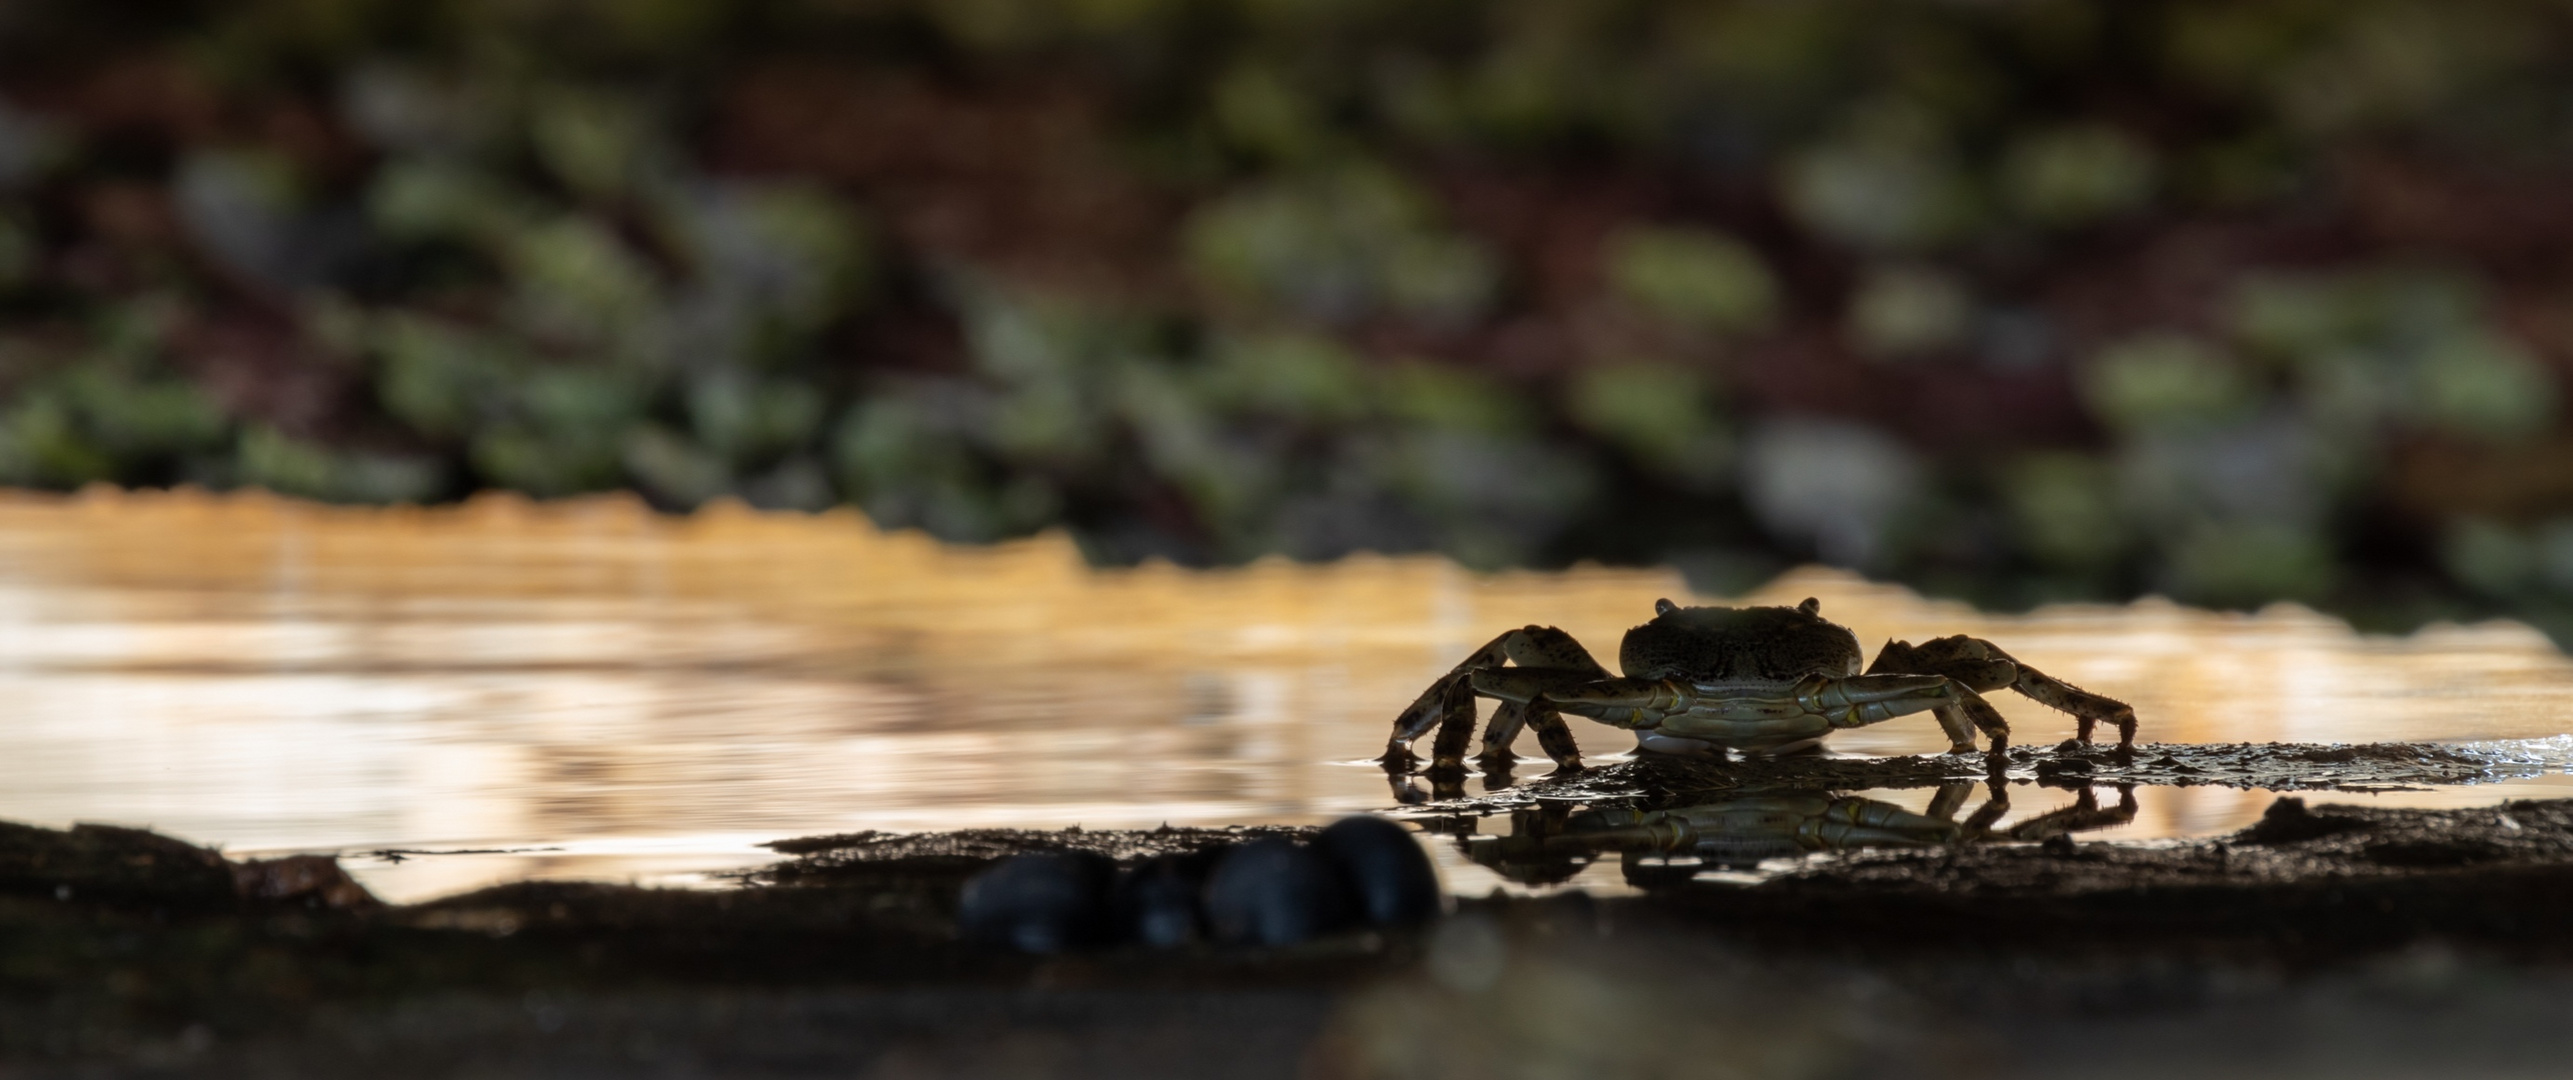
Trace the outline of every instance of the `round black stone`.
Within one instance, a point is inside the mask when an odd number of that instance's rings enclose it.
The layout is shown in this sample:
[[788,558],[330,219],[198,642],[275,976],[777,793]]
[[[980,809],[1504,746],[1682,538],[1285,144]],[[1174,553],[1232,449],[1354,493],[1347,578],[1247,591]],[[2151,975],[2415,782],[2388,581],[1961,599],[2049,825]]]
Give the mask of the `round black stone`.
[[1009,946],[1030,953],[1049,953],[1104,943],[1114,935],[1110,894],[1116,873],[1113,861],[1090,853],[1021,854],[1007,858],[971,878],[964,887],[959,914],[959,928],[968,939]]
[[1118,920],[1127,936],[1151,946],[1165,948],[1183,946],[1206,937],[1200,898],[1211,868],[1226,849],[1218,848],[1182,855],[1164,855],[1145,861],[1120,877],[1118,893]]
[[1427,921],[1441,913],[1442,893],[1434,867],[1408,830],[1388,819],[1363,815],[1345,818],[1329,826],[1314,838],[1312,847],[1334,863],[1353,890],[1361,919],[1377,925],[1409,925]]
[[1288,945],[1340,929],[1354,922],[1357,914],[1347,881],[1332,861],[1310,848],[1282,838],[1263,838],[1228,850],[1215,866],[1204,891],[1204,908],[1209,928],[1218,941],[1240,944]]

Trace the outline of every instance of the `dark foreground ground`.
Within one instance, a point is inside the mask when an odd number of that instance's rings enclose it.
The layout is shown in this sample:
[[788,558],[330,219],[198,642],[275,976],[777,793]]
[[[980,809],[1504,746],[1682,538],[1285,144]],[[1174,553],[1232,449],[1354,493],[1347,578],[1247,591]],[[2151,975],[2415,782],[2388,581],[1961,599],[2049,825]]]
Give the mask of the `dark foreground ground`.
[[405,908],[377,905],[321,859],[236,864],[182,842],[128,829],[0,829],[0,1076],[1477,1076],[2558,1075],[2573,998],[2573,800],[2430,812],[2340,806],[2284,799],[2256,826],[2220,840],[2140,845],[2050,840],[1847,854],[1750,887],[1686,882],[1636,897],[1468,900],[1422,931],[1352,933],[1290,948],[1114,949],[1073,956],[1028,957],[956,941],[953,916],[963,880],[1008,852],[1081,848],[1125,859],[1239,839],[1246,831],[870,834],[779,843],[785,860],[728,891],[659,891],[591,884],[519,884]]

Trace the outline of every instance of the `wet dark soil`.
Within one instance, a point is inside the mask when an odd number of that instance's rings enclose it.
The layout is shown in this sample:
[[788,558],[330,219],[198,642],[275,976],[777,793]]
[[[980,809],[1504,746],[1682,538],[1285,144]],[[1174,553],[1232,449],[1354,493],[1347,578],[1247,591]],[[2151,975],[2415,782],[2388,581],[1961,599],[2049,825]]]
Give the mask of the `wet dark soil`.
[[2287,797],[2249,829],[2213,840],[2138,845],[2083,843],[2063,835],[2040,844],[1996,844],[1844,855],[1746,888],[1686,888],[1655,895],[1652,906],[1725,925],[1761,927],[1764,946],[1859,953],[2024,952],[2054,956],[2112,954],[2271,960],[2303,966],[2432,942],[2506,949],[2525,959],[2573,959],[2573,801],[2522,801],[2475,809],[2434,811],[2308,804]]
[[[2181,786],[2213,785],[2274,790],[2382,791],[2481,782],[2542,774],[2546,766],[2474,749],[2427,743],[2335,744],[2142,744],[2124,752],[2111,745],[2068,743],[2048,749],[2018,747],[2008,751],[2007,779],[2070,784]],[[1654,755],[1548,776],[1479,796],[1405,800],[1416,814],[1488,814],[1548,801],[1593,804],[1638,801],[1673,804],[1699,797],[1778,790],[1856,790],[1934,786],[1943,782],[1987,780],[1992,768],[1981,753],[1873,758],[1820,755],[1772,758],[1701,759]]]
[[[963,880],[1007,854],[1078,849],[1130,863],[1294,829],[859,834],[777,842],[782,860],[721,891],[525,882],[410,907],[379,905],[320,858],[243,864],[172,838],[129,829],[0,827],[0,1072],[9,1075],[515,1076],[1128,1075],[1534,1075],[1537,1062],[1576,1063],[1595,1076],[1696,1074],[1717,1060],[1742,1075],[2036,1075],[2067,1071],[2384,1075],[2466,1062],[2491,1073],[2545,1065],[2573,998],[2573,800],[2426,812],[2286,800],[2247,830],[2214,840],[2141,844],[1989,842],[1830,856],[1748,886],[1678,878],[1636,897],[1473,898],[1422,931],[1347,933],[1287,948],[1199,947],[1033,956],[958,941],[953,920]],[[2030,755],[2036,761],[2097,760],[2103,782],[2185,767],[2282,788],[2291,763],[2363,784],[2447,781],[2478,767],[2475,755],[2432,748],[2145,748],[2127,763],[2096,754]],[[1764,783],[1821,774],[1878,787],[1884,771],[1944,769],[1939,759],[1817,760],[1736,766],[1669,763],[1621,768],[1627,780]]]

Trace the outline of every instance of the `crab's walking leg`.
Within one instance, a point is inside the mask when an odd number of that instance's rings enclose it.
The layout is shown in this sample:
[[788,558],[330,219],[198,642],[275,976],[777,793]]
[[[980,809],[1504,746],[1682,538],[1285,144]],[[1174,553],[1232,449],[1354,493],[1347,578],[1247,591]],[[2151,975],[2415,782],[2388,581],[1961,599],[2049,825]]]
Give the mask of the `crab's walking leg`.
[[1995,656],[2010,660],[2019,668],[2019,677],[2012,687],[2018,692],[2052,708],[2074,715],[2077,719],[2077,738],[2086,743],[2091,741],[2096,723],[2103,719],[2113,722],[2119,731],[2119,750],[2131,751],[2137,724],[2134,710],[2124,703],[2089,692],[2049,676],[2010,657],[1997,648],[1986,645]]
[[1876,666],[1894,665],[1890,669],[1944,674],[1979,692],[2007,688],[2078,719],[2077,738],[2088,743],[2099,720],[2108,720],[2118,725],[2121,750],[2131,750],[2137,721],[2130,705],[2080,689],[2030,667],[1988,641],[1963,635],[1930,640],[1917,647],[1905,642],[1889,642],[1877,659]]
[[1509,747],[1530,721],[1529,710],[1539,702],[1505,700],[1496,709],[1486,724],[1478,758],[1485,762],[1488,769],[1493,762],[1505,762],[1513,756]]
[[1561,714],[1551,703],[1541,700],[1530,703],[1527,710],[1528,723],[1536,729],[1542,750],[1556,763],[1559,770],[1571,771],[1583,768],[1576,742]]
[[1974,748],[1970,731],[1981,730],[1989,740],[1988,754],[1998,757],[2006,752],[2010,730],[2004,717],[1977,693],[2008,685],[2019,673],[2013,664],[1945,646],[1950,642],[1972,639],[1954,638],[1934,641],[1917,648],[1904,641],[1889,641],[1869,667],[1868,674],[1933,674],[1948,677],[1957,692],[1957,700],[1934,711],[1951,740],[1953,753],[1971,752]]
[[[1958,703],[1941,711],[1941,721],[1953,735],[1961,733],[1964,725],[1957,723],[1959,719],[1985,734],[1988,740],[1987,755],[1996,763],[2004,760],[2009,744],[2010,730],[2006,721],[1994,707],[1973,689],[1961,685],[1957,687]],[[1963,749],[1970,752],[1973,746],[1968,741]]]
[[1441,697],[1439,712],[1441,719],[1433,744],[1432,771],[1461,771],[1464,751],[1471,738],[1476,715],[1473,690],[1469,681],[1457,680],[1448,682]]
[[[1505,632],[1472,653],[1432,685],[1396,719],[1382,762],[1392,769],[1415,761],[1409,746],[1433,727],[1438,728],[1430,767],[1435,771],[1460,770],[1475,718],[1473,675],[1501,669],[1505,663],[1528,669],[1547,669],[1557,682],[1607,678],[1607,674],[1574,638],[1557,628],[1532,625]],[[1529,699],[1504,698],[1521,707],[1514,711],[1506,705],[1494,714],[1483,752],[1504,751],[1523,724],[1537,727],[1544,748],[1559,763],[1580,764],[1568,730],[1552,709]]]
[[[1469,735],[1474,718],[1473,695],[1469,680],[1474,668],[1498,665],[1507,657],[1503,650],[1508,638],[1518,630],[1499,636],[1471,654],[1452,671],[1434,682],[1397,717],[1384,755],[1379,760],[1389,768],[1405,767],[1417,760],[1410,748],[1413,742],[1436,726],[1441,734],[1434,746],[1434,760],[1443,756],[1435,748],[1455,744],[1454,764],[1461,768],[1462,746]],[[1460,732],[1451,740],[1448,734],[1452,729]]]
[[1542,749],[1561,769],[1581,769],[1577,745],[1560,712],[1560,699],[1600,684],[1604,680],[1596,668],[1557,668],[1522,666],[1506,668],[1488,668],[1472,673],[1470,683],[1475,693],[1502,701],[1486,731],[1484,747],[1487,762],[1507,755],[1508,742],[1525,726],[1536,729]]

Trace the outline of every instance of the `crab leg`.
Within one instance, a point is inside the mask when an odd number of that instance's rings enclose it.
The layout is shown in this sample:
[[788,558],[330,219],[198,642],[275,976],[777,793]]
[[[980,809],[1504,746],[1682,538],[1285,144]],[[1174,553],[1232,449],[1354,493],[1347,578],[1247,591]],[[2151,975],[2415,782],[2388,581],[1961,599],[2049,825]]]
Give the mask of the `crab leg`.
[[1504,751],[1523,725],[1537,728],[1542,748],[1561,766],[1579,768],[1578,752],[1569,731],[1555,711],[1534,699],[1548,687],[1606,678],[1607,673],[1570,634],[1553,627],[1531,625],[1502,633],[1476,650],[1428,688],[1396,718],[1382,762],[1393,768],[1414,762],[1411,744],[1435,727],[1431,768],[1435,771],[1460,771],[1475,719],[1475,683],[1487,674],[1543,672],[1541,684],[1522,694],[1492,694],[1521,707],[1515,710],[1506,705],[1495,713],[1485,739],[1484,754]]
[[1895,846],[1929,846],[1953,842],[1960,837],[1960,827],[1952,821],[1912,813],[1896,805],[1875,800],[1851,797],[1839,799],[1798,837],[1810,847],[1826,850]]
[[2060,835],[2126,824],[2132,821],[2138,810],[2131,785],[2119,785],[2120,800],[2117,806],[2105,810],[2098,806],[2095,789],[2085,785],[2078,793],[2074,804],[2019,823],[2004,831],[2002,835],[2009,839],[2042,841]]
[[1439,707],[1439,714],[1442,718],[1433,745],[1433,770],[1461,770],[1464,750],[1471,737],[1476,716],[1473,691],[1469,684],[1461,680],[1445,680],[1444,690]]
[[[2136,723],[2133,709],[2122,702],[2085,691],[2038,671],[1989,642],[1962,634],[1928,641],[1916,647],[1907,642],[1889,640],[1868,670],[1871,674],[1900,672],[1945,675],[1970,691],[1986,692],[2007,688],[2078,719],[2077,738],[2089,743],[2098,720],[2110,720],[2119,727],[2121,750],[2131,750]],[[1971,694],[1960,705],[1974,725],[1993,737],[1997,754],[2005,747],[2008,726],[1990,704]]]
[[1496,709],[1485,726],[1480,756],[1487,758],[1508,753],[1510,745],[1530,721],[1529,711],[1537,702],[1504,700]]
[[1549,702],[1541,700],[1528,704],[1526,713],[1529,724],[1536,729],[1541,748],[1560,768],[1579,769],[1581,765],[1577,745],[1569,727],[1556,707]]

